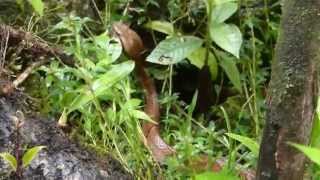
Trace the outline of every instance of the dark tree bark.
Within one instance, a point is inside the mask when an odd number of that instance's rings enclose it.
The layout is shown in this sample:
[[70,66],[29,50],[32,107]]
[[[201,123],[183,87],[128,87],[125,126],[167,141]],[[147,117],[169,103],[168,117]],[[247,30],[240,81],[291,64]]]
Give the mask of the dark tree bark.
[[316,103],[315,99],[318,95],[317,88],[317,74],[320,51],[320,0],[285,0],[283,3],[283,12],[279,38],[277,43],[275,59],[273,63],[271,80],[269,90],[268,108],[266,116],[266,124],[261,145],[257,173],[257,180],[302,180],[304,174],[305,156],[288,144],[288,142],[293,142],[303,144],[308,144],[311,131]]

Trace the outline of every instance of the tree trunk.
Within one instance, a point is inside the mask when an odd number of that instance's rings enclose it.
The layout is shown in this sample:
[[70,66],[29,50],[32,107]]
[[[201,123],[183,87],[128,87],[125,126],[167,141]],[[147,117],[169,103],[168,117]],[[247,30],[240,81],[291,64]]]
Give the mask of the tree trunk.
[[260,154],[257,172],[257,180],[302,180],[304,174],[305,156],[288,144],[288,142],[293,142],[303,144],[308,144],[309,142],[316,103],[317,91],[317,73],[320,51],[320,0],[284,0],[282,20],[279,38],[277,43],[275,59],[273,63],[271,80],[269,90],[269,98],[267,102],[266,124],[260,149]]

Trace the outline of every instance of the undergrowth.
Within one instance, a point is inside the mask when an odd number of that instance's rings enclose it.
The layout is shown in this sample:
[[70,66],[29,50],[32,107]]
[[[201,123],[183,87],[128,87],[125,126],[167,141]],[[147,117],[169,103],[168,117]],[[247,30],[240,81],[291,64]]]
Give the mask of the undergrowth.
[[[221,7],[227,18],[210,15],[217,10],[208,8],[211,1],[179,0],[169,0],[165,3],[149,0],[145,2],[117,0],[95,5],[99,8],[90,11],[87,18],[77,11],[69,13],[65,5],[53,2],[47,3],[43,17],[28,14],[28,7],[16,18],[17,22],[25,24],[26,29],[52,42],[57,43],[76,60],[76,67],[68,67],[56,61],[47,66],[43,66],[36,72],[44,86],[36,94],[42,99],[40,112],[58,117],[61,124],[67,124],[73,128],[72,133],[86,145],[102,153],[110,154],[122,163],[125,169],[139,179],[154,179],[159,175],[167,179],[187,179],[191,177],[201,178],[201,173],[207,169],[193,162],[205,157],[210,165],[218,159],[224,158],[226,162],[223,172],[235,180],[239,169],[256,168],[258,148],[256,144],[260,141],[264,119],[266,91],[270,75],[270,65],[273,58],[280,17],[280,1],[230,1],[237,5],[231,4]],[[201,68],[205,61],[190,57],[184,57],[179,62],[169,63],[164,66],[152,64],[148,67],[148,72],[156,79],[161,110],[161,134],[165,141],[173,146],[177,153],[162,164],[156,163],[152,158],[148,149],[143,145],[142,122],[150,120],[143,110],[144,103],[143,92],[134,75],[134,63],[123,54],[120,42],[110,35],[110,25],[117,20],[124,20],[133,24],[135,28],[148,35],[149,47],[155,46],[168,39],[178,36],[194,36],[203,41],[203,52],[210,52],[208,64],[216,97],[215,102],[206,115],[196,113],[197,98],[201,95],[194,91],[188,102],[180,98],[181,93],[174,90],[174,76],[180,73],[181,66]],[[212,25],[229,25],[240,30],[242,43],[237,52],[222,45],[210,31],[217,32]],[[228,15],[228,11],[234,11],[229,6],[237,11]],[[155,20],[161,20],[160,26],[156,24]],[[199,51],[197,57],[206,54]],[[222,37],[230,35],[221,33]]]

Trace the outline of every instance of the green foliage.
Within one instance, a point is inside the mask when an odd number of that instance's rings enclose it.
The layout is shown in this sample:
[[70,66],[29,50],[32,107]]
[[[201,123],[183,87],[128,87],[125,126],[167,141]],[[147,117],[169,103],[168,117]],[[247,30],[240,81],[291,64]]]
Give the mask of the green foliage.
[[239,29],[236,25],[232,24],[228,24],[224,23],[230,16],[236,12],[237,8],[237,3],[226,1],[220,1],[222,2],[208,3],[207,4],[208,14],[209,20],[208,24],[210,32],[211,39],[219,46],[223,49],[232,54],[238,58],[239,58],[240,46],[241,48],[242,41],[242,37],[241,33]]
[[[23,155],[22,158],[22,167],[25,168],[27,167],[38,154],[41,150],[42,149],[46,147],[44,146],[35,146],[35,147],[28,149],[27,150]],[[0,157],[1,157],[10,165],[14,172],[15,171],[17,170],[17,159],[12,155],[10,153],[4,152],[5,153],[0,153]]]
[[232,58],[226,57],[221,61],[220,60],[219,64],[224,70],[232,83],[239,92],[242,92],[242,89],[240,76],[240,72],[239,72],[234,60]]
[[159,32],[160,32],[164,33],[168,35],[173,35],[174,33],[174,29],[173,24],[170,23],[165,21],[151,21],[147,23],[146,22],[145,27]]
[[296,148],[300,151],[304,153],[308,158],[319,166],[320,166],[320,149],[310,147],[302,145],[301,145],[294,143],[288,143],[292,146]]
[[147,176],[143,170],[147,166],[152,167],[150,156],[144,146],[141,140],[143,135],[141,128],[141,121],[148,121],[152,122],[151,118],[141,109],[142,100],[135,98],[133,93],[137,93],[141,97],[142,91],[135,91],[136,87],[131,82],[135,82],[128,76],[134,70],[134,62],[120,56],[122,48],[120,44],[114,39],[110,37],[108,32],[97,35],[84,38],[80,35],[83,31],[84,24],[89,21],[76,17],[70,18],[63,18],[59,25],[55,26],[55,30],[71,31],[71,36],[68,37],[69,51],[76,56],[76,67],[60,67],[57,63],[53,63],[48,67],[42,67],[41,71],[46,72],[46,83],[51,93],[49,101],[52,109],[58,113],[63,111],[60,120],[64,124],[66,119],[71,122],[79,126],[77,134],[83,141],[87,145],[96,149],[101,153],[110,153],[119,160],[126,169],[133,174],[133,168],[138,176]]
[[195,180],[223,180],[221,179],[226,180],[240,180],[240,178],[224,170],[223,171],[217,172],[206,172],[196,175]]
[[202,40],[196,37],[192,36],[183,36],[181,37],[172,37],[162,41],[159,44],[147,58],[147,61],[154,63],[165,65],[175,64],[176,63],[182,60],[187,57],[194,51],[199,48],[200,48],[203,42]]
[[[201,1],[193,0],[144,1],[130,1],[120,0],[108,2],[104,8],[100,8],[100,16],[92,15],[89,10],[82,13],[87,17],[81,17],[69,2],[53,1],[45,1],[46,18],[32,18],[32,11],[43,15],[43,8],[38,4],[38,10],[28,11],[27,6],[22,16],[13,19],[23,19],[28,25],[27,29],[35,32],[38,36],[56,43],[76,59],[76,67],[67,67],[57,62],[41,67],[39,71],[44,88],[38,88],[42,93],[40,98],[49,113],[59,118],[61,124],[72,124],[74,134],[86,145],[102,153],[108,153],[119,160],[128,172],[141,179],[152,179],[155,171],[161,177],[168,179],[213,178],[235,178],[236,164],[244,168],[251,168],[255,167],[258,144],[252,139],[260,139],[265,109],[265,91],[269,78],[270,64],[274,54],[273,50],[277,35],[280,12],[279,1],[264,1],[208,0]],[[121,44],[111,37],[107,27],[117,20],[127,21],[142,34],[148,48],[156,46],[148,57],[149,62],[169,66],[147,65],[148,73],[156,78],[159,101],[161,108],[161,135],[165,141],[174,146],[177,153],[166,161],[164,166],[159,167],[153,160],[141,140],[143,135],[141,125],[144,121],[152,121],[143,110],[144,102],[142,90],[133,74],[134,64],[122,55]],[[198,94],[196,92],[190,103],[179,98],[185,95],[174,91],[179,85],[174,83],[174,76],[178,73],[176,67],[196,67],[200,70],[206,63],[209,67],[214,86],[215,104],[205,116],[196,114]],[[218,173],[202,172],[209,170],[193,168],[192,162],[203,155],[207,155],[210,163],[221,157],[228,157],[224,171]],[[312,143],[318,143],[318,125],[316,120]],[[197,82],[191,82],[187,76],[184,81],[196,86]],[[199,74],[187,74],[193,77]],[[87,7],[85,3],[80,7]],[[144,30],[149,30],[147,34]]]
[[[125,77],[132,71],[134,67],[134,63],[130,61],[128,61],[120,64],[114,65],[105,73],[92,78],[93,79],[89,79],[87,78],[92,76],[92,74],[84,69],[81,69],[84,71],[79,71],[75,69],[74,68],[75,74],[76,74],[83,78],[88,82],[89,86],[83,86],[73,92],[75,92],[75,97],[71,104],[70,105],[68,113],[81,108],[89,102],[94,100],[94,98],[98,97],[103,96],[106,91],[112,86],[119,81]],[[103,68],[101,67],[93,67],[96,68]]]
[[[44,6],[44,2],[43,4],[42,0],[28,0],[28,1],[33,8],[36,13],[41,16],[43,16]],[[22,3],[21,1],[17,1],[17,2],[20,6]]]
[[2,159],[4,160],[9,164],[14,171],[16,171],[17,167],[17,162],[16,158],[9,153],[5,152],[4,153],[0,153],[0,157],[4,158]]
[[244,145],[249,148],[252,153],[257,157],[258,157],[259,153],[259,147],[258,143],[250,138],[243,136],[231,133],[227,133],[225,134],[232,138],[240,142]]
[[16,0],[16,2],[22,11],[23,9],[24,11],[24,0]]
[[316,109],[316,113],[314,117],[313,127],[312,131],[310,144],[315,147],[320,147],[320,102],[319,104],[320,100],[318,97],[318,104]]
[[46,147],[47,146],[35,146],[35,147],[28,149],[24,154],[22,158],[22,164],[24,168],[28,166],[31,162],[42,149]]
[[[200,48],[196,50],[192,53],[192,54],[188,56],[190,63],[194,65],[200,69],[205,65],[205,62],[207,50],[204,48]],[[210,71],[212,80],[214,80],[217,78],[218,72],[218,66],[217,61],[215,57],[212,52],[208,52],[208,64]]]
[[223,49],[229,52],[238,58],[239,58],[239,53],[242,42],[242,36],[240,31],[237,26],[236,26],[232,24],[216,23],[218,24],[211,24],[210,29],[210,34],[213,41]]
[[227,2],[211,7],[212,9],[212,11],[210,19],[211,21],[210,20],[211,25],[222,23],[232,16],[237,10],[238,8],[238,4],[233,2]]

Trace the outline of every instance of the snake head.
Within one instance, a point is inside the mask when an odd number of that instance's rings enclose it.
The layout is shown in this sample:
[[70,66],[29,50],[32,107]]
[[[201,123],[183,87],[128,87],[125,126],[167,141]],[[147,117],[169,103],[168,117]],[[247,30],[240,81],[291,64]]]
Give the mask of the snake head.
[[112,25],[112,29],[113,35],[117,36],[120,40],[124,50],[127,55],[134,60],[139,60],[143,59],[141,55],[145,52],[145,48],[143,44],[142,40],[138,34],[134,31],[127,25],[121,22],[117,22]]

